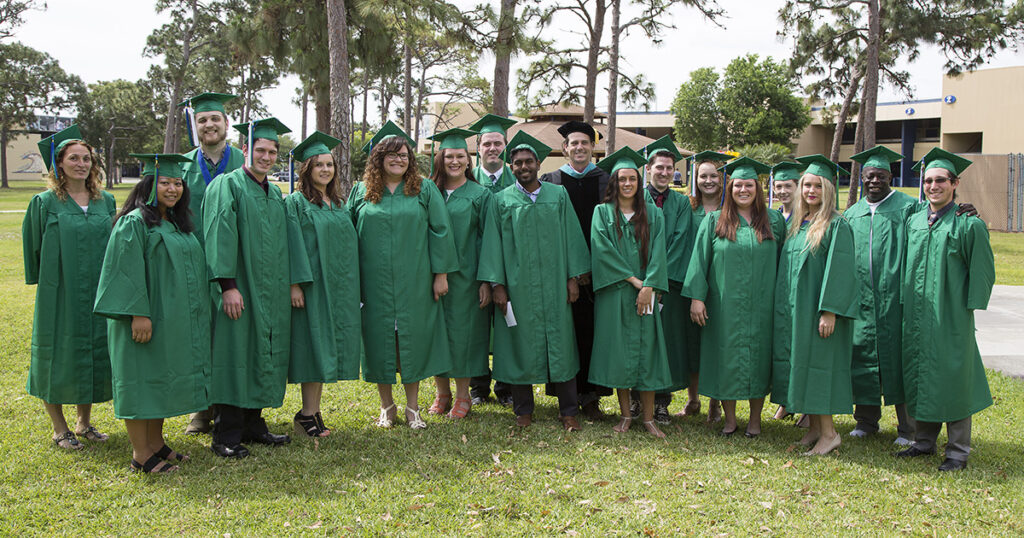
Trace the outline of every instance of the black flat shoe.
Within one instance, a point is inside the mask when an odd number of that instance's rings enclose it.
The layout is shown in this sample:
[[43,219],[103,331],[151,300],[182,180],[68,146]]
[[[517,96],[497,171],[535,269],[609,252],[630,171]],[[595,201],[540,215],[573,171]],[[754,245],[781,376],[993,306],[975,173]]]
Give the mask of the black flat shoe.
[[289,443],[292,439],[287,435],[279,435],[268,432],[263,432],[265,433],[255,436],[251,436],[243,439],[243,442],[247,442],[271,446],[280,446]]
[[218,443],[211,444],[211,450],[218,456],[226,458],[235,458],[239,459],[247,457],[249,453],[248,449],[244,446],[240,444],[233,445],[229,445]]
[[759,437],[760,433],[752,433],[748,431],[745,431],[743,436],[749,439],[754,439],[758,437]]
[[723,431],[718,432],[721,437],[729,437],[735,434],[738,430],[738,428],[735,429],[727,432],[723,430]]
[[158,456],[153,454],[143,465],[132,458],[129,469],[134,472],[140,472],[149,474],[175,472],[180,468],[167,462]]
[[895,454],[895,457],[900,458],[910,458],[928,455],[932,455],[935,453],[932,451],[924,451],[912,446],[910,448],[900,451]]
[[942,464],[938,467],[938,471],[942,472],[963,470],[967,468],[967,460],[957,460],[949,458],[946,458]]

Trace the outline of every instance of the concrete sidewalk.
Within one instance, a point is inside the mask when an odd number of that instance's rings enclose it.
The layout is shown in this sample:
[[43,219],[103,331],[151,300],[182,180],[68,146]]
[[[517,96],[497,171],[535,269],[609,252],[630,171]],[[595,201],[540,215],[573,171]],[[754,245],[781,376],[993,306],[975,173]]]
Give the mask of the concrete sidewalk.
[[1024,378],[1024,286],[996,285],[986,311],[975,311],[975,319],[978,346],[986,367],[1001,371],[1007,375]]

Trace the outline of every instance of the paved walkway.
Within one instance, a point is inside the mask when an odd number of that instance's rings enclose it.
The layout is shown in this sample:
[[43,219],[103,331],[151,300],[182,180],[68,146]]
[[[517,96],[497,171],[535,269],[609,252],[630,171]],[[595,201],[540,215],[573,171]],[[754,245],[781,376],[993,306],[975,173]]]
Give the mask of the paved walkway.
[[1008,375],[1024,378],[1024,286],[996,285],[986,311],[976,311],[975,318],[978,345],[984,362],[987,367],[1001,371]]

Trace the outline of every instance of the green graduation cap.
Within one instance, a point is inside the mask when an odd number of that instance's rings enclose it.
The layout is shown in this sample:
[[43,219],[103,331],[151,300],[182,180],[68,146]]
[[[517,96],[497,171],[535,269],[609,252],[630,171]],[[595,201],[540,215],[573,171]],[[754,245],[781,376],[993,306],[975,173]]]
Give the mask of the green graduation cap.
[[807,166],[804,173],[816,175],[823,177],[834,183],[836,178],[837,174],[850,175],[847,171],[821,154],[816,154],[807,156],[799,157],[795,160]]
[[891,170],[891,163],[897,162],[903,158],[902,155],[882,145],[878,145],[870,149],[851,156],[851,160],[861,163],[863,168],[877,168],[888,171]]
[[677,149],[669,134],[664,136],[649,144],[644,147],[642,153],[649,160],[654,156],[658,154],[668,154],[672,157],[674,162],[681,160],[683,157]]
[[624,146],[611,154],[597,163],[597,167],[603,169],[610,175],[614,174],[617,170],[628,168],[640,171],[646,163],[646,159],[641,154],[630,148]]
[[785,161],[775,165],[771,169],[773,181],[799,181],[803,171],[806,167],[804,164]]
[[305,161],[312,157],[323,154],[329,154],[334,147],[341,143],[341,140],[337,139],[319,131],[315,131],[309,136],[290,151],[290,156],[299,161]]
[[361,149],[364,153],[369,154],[375,146],[383,140],[395,136],[400,136],[406,140],[411,148],[415,148],[415,143],[412,138],[393,122],[388,120]]
[[448,149],[468,149],[466,138],[479,134],[476,131],[458,128],[445,130],[428,138],[431,140],[440,143],[439,150]]
[[911,170],[923,173],[933,168],[942,168],[959,177],[965,169],[971,165],[972,161],[937,147],[929,151]]
[[759,175],[771,173],[771,168],[763,163],[747,157],[739,157],[721,168],[733,179],[755,180],[759,179]]
[[130,156],[139,159],[143,164],[142,176],[151,175],[154,177],[153,185],[147,200],[147,205],[156,205],[156,192],[157,178],[162,177],[176,178],[180,179],[183,178],[183,173],[182,164],[191,162],[191,159],[185,156],[177,154],[141,154],[131,153]]
[[225,103],[239,96],[231,94],[206,92],[187,99],[176,106],[181,107],[190,107],[195,113],[214,111],[220,112],[226,114]]
[[256,139],[266,139],[274,141],[278,141],[278,135],[292,132],[276,118],[271,117],[246,123],[235,124],[233,128],[245,135],[249,144]]
[[508,143],[504,152],[504,161],[511,163],[513,154],[520,150],[530,150],[540,163],[551,153],[552,149],[524,131],[520,129]]
[[63,147],[72,142],[84,140],[79,128],[76,123],[38,142],[37,146],[48,171],[57,170],[56,161],[57,155]]
[[734,158],[730,155],[712,151],[703,151],[685,158],[694,163],[700,163],[709,161],[726,162]]
[[516,120],[511,119],[493,114],[487,114],[468,127],[478,134],[482,134],[494,132],[507,136],[507,129],[516,124]]

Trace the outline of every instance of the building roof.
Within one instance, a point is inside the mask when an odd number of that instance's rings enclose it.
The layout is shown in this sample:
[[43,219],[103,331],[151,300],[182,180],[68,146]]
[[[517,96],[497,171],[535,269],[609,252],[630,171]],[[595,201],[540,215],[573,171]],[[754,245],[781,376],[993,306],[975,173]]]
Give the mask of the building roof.
[[[532,110],[528,115],[528,121],[541,121],[548,120],[563,123],[570,120],[581,120],[584,116],[584,107],[576,105],[555,104]],[[595,119],[603,119],[607,118],[607,114],[595,111],[594,116]]]

